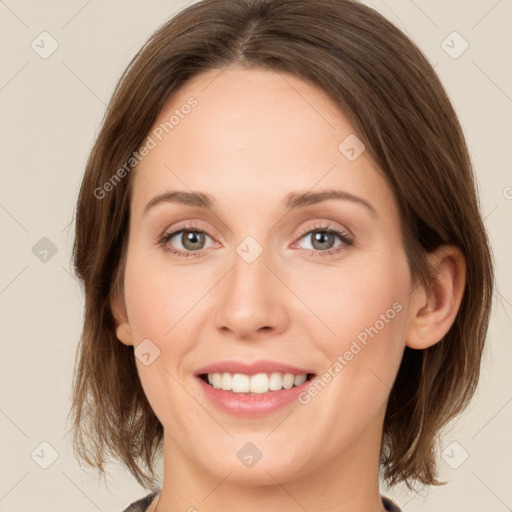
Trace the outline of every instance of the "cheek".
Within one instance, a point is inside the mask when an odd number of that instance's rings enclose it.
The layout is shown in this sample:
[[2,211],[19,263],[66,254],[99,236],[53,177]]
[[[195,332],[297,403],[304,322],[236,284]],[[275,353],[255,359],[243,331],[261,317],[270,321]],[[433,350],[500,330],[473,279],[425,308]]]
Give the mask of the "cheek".
[[317,347],[324,355],[327,386],[330,390],[324,397],[361,411],[366,409],[369,414],[376,411],[386,399],[396,375],[403,353],[408,315],[408,295],[410,291],[410,275],[405,255],[390,251],[393,257],[382,254],[350,266],[340,266],[337,272],[330,270],[328,279],[306,282],[301,292],[315,305],[314,312],[330,330],[322,328],[323,336],[316,335]]
[[324,357],[323,373],[317,376],[317,383],[309,388],[301,398],[306,414],[313,418],[320,431],[337,432],[337,436],[324,436],[325,450],[334,452],[342,447],[351,447],[370,424],[378,431],[385,412],[387,400],[403,354],[407,309],[403,301],[407,293],[401,293],[392,285],[377,288],[359,280],[359,285],[347,286],[342,292],[338,291],[335,307],[327,304],[323,314],[337,335],[317,340],[316,353],[321,352]]
[[144,390],[156,414],[160,417],[161,404],[171,401],[178,402],[184,398],[182,390],[175,379],[180,380],[183,363],[199,338],[198,331],[202,324],[195,319],[205,315],[203,309],[207,301],[200,301],[212,284],[208,284],[208,276],[195,274],[191,280],[192,271],[188,269],[170,268],[167,264],[162,264],[144,250],[134,247],[127,261],[125,273],[125,297],[128,316],[135,348],[144,340],[148,339],[158,347],[159,354],[149,366],[136,359],[138,370]]
[[150,254],[146,254],[143,250],[138,251],[135,247],[127,263],[125,277],[125,294],[128,316],[136,344],[141,339],[148,338],[158,340],[160,344],[165,343],[169,339],[176,336],[176,332],[180,330],[181,324],[187,322],[187,316],[192,310],[197,309],[197,304],[208,288],[201,276],[195,276],[191,280],[191,270],[172,268]]
[[197,301],[194,290],[185,286],[176,272],[171,272],[155,264],[147,264],[152,259],[143,252],[139,254],[134,249],[127,263],[125,274],[125,294],[127,311],[135,347],[148,338],[158,349],[158,354],[148,366],[136,357],[136,363],[138,372],[143,389],[152,409],[162,424],[174,431],[178,431],[183,428],[173,411],[179,410],[184,411],[190,406],[189,399],[180,382],[180,365],[191,345],[189,341],[193,335],[187,315]]
[[[390,251],[391,256],[385,253],[361,257],[339,265],[335,268],[329,267],[318,269],[313,272],[301,272],[291,285],[298,296],[302,298],[316,318],[317,325],[321,328],[312,339],[324,340],[328,346],[342,348],[346,341],[356,337],[361,333],[364,339],[364,331],[377,323],[377,329],[383,333],[396,332],[406,315],[395,310],[405,308],[405,301],[410,290],[410,281],[408,265],[405,255]],[[402,305],[392,309],[396,301]],[[317,321],[322,320],[325,329]]]

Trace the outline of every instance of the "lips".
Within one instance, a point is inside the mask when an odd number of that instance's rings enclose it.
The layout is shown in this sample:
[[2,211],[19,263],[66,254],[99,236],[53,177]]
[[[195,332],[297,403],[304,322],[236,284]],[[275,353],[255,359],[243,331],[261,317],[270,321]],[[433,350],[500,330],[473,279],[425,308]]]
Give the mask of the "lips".
[[260,361],[248,362],[226,361],[214,363],[201,368],[195,372],[196,376],[207,374],[220,373],[225,373],[223,372],[234,374],[236,373],[248,375],[254,375],[260,373],[271,373],[276,372],[285,374],[288,373],[295,375],[308,374],[314,374],[314,371],[310,368],[301,368],[273,361],[261,360]]
[[309,385],[315,374],[310,368],[301,368],[273,361],[257,361],[249,363],[236,361],[224,361],[202,367],[195,374],[198,383],[203,393],[216,407],[225,412],[239,416],[255,417],[272,413],[293,402],[297,403],[297,395]]

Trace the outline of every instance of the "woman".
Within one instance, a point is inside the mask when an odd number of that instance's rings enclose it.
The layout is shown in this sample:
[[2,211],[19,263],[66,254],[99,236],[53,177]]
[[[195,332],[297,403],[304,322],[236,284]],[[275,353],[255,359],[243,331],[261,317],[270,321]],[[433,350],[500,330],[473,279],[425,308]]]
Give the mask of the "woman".
[[[435,439],[443,426],[466,407],[475,390],[490,312],[493,278],[489,245],[479,210],[470,158],[457,117],[432,67],[412,41],[371,8],[350,0],[205,0],[188,7],[160,28],[135,57],[117,86],[85,171],[76,213],[75,268],[85,288],[85,321],[75,375],[73,407],[76,455],[101,471],[110,455],[122,462],[151,493],[126,509],[152,512],[254,510],[399,511],[399,507],[379,493],[379,468],[389,484],[437,484]],[[156,483],[155,464],[162,456],[164,465],[163,484]]]

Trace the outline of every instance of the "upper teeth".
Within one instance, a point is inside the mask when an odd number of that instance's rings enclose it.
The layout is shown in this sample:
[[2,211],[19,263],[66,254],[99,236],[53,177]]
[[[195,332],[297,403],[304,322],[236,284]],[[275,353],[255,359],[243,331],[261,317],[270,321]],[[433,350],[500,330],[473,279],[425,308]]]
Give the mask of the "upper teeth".
[[289,373],[284,374],[276,372],[271,374],[261,373],[249,376],[244,374],[237,373],[233,374],[225,372],[223,373],[208,373],[208,382],[215,388],[238,393],[265,393],[269,391],[275,391],[283,389],[288,389],[300,385],[305,382],[307,378],[307,374],[294,375]]

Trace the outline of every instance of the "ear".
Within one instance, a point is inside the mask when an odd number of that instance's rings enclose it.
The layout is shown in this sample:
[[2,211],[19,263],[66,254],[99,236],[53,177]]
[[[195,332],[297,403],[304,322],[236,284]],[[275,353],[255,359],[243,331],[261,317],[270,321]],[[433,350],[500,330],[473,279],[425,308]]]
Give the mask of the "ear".
[[428,261],[433,271],[433,278],[427,287],[420,286],[414,290],[411,302],[411,315],[407,332],[406,345],[414,349],[425,349],[439,342],[452,326],[458,312],[464,292],[466,280],[466,264],[464,256],[458,247],[451,245],[444,245],[428,255]]
[[128,320],[126,309],[124,301],[121,297],[119,292],[115,292],[112,296],[110,303],[111,308],[116,324],[116,336],[124,345],[133,345],[133,339],[130,326]]

